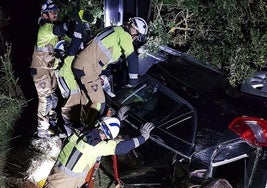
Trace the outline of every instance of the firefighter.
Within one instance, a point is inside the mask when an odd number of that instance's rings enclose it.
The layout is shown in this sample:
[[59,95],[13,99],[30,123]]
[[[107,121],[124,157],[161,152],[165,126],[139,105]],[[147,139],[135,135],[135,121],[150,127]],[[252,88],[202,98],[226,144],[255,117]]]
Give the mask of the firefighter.
[[[38,31],[37,42],[32,57],[31,72],[38,96],[38,110],[37,114],[38,120],[37,133],[39,137],[49,137],[55,133],[49,128],[57,125],[57,115],[56,110],[58,103],[58,97],[56,94],[56,89],[58,85],[56,77],[58,70],[63,63],[59,64],[59,59],[63,62],[61,58],[55,58],[55,46],[61,38],[68,36],[71,38],[71,44],[67,54],[68,56],[65,62],[72,62],[74,57],[84,45],[87,41],[86,29],[84,29],[84,25],[87,25],[88,14],[84,14],[86,12],[82,10],[75,16],[80,18],[74,22],[64,23],[58,23],[57,19],[58,17],[58,8],[51,0],[47,0],[41,7],[41,16],[38,21],[40,26]],[[67,104],[62,110],[63,120],[69,120],[70,114],[71,114]],[[68,73],[66,66],[60,73]],[[71,67],[70,63],[67,63],[67,66]],[[77,87],[75,91],[79,91]],[[68,132],[67,126],[66,131]]]
[[140,129],[141,135],[137,137],[126,140],[116,139],[120,131],[121,121],[126,117],[125,113],[130,109],[127,107],[122,107],[118,113],[118,118],[114,117],[104,117],[99,120],[96,125],[96,128],[88,132],[81,133],[79,134],[74,132],[67,140],[62,149],[59,155],[56,163],[52,169],[47,179],[44,188],[56,188],[60,187],[69,188],[80,187],[87,183],[91,183],[93,177],[90,175],[94,173],[95,165],[100,162],[101,156],[120,155],[127,154],[127,153],[143,144],[150,137],[150,132],[154,129],[154,125],[151,123],[147,123],[143,125]]
[[103,90],[101,85],[101,81],[100,77],[102,71],[106,69],[108,65],[117,63],[121,57],[125,57],[128,64],[128,73],[129,81],[126,87],[132,87],[136,85],[138,81],[138,55],[134,50],[134,46],[133,44],[135,40],[140,40],[143,36],[147,34],[148,28],[147,24],[143,18],[137,17],[133,17],[135,18],[130,18],[129,22],[124,26],[111,26],[106,28],[88,43],[85,49],[79,53],[73,63],[73,71],[78,82],[85,91],[85,93],[91,102],[91,107],[97,114],[92,114],[90,118],[94,120],[101,116],[105,108],[105,98]]
[[88,100],[85,95],[81,95],[81,91],[76,81],[72,71],[72,63],[75,56],[77,54],[84,48],[84,46],[88,41],[88,29],[89,21],[92,20],[93,15],[90,15],[88,11],[81,10],[76,14],[74,15],[75,19],[73,22],[72,27],[74,28],[70,37],[65,37],[65,40],[62,40],[57,43],[55,48],[56,56],[60,61],[61,63],[57,76],[58,84],[59,88],[64,99],[63,104],[61,111],[62,117],[64,121],[64,127],[68,136],[70,136],[73,129],[82,126],[82,122],[85,122],[86,116],[86,105],[88,104]]
[[50,131],[50,126],[56,126],[57,122],[57,116],[56,109],[58,102],[58,98],[56,94],[57,83],[56,79],[55,72],[58,66],[58,62],[55,58],[54,53],[54,46],[59,41],[58,37],[64,35],[66,31],[65,24],[55,25],[58,17],[58,7],[51,1],[49,0],[43,4],[41,8],[41,16],[38,21],[40,26],[38,31],[37,40],[32,57],[31,69],[31,73],[36,89],[38,97],[38,102],[37,119],[38,123],[37,128],[37,132],[39,137],[49,137],[54,133]]

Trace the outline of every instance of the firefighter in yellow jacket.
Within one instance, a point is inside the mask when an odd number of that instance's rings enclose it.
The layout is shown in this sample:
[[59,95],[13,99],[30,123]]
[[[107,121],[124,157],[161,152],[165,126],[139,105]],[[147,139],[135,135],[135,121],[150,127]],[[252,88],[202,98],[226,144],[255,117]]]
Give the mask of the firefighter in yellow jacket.
[[138,81],[138,56],[134,49],[133,42],[139,39],[143,36],[147,34],[148,28],[147,24],[144,19],[139,17],[135,17],[130,19],[129,23],[125,26],[115,26],[107,27],[88,43],[85,49],[79,53],[73,63],[73,71],[78,82],[85,91],[85,93],[92,103],[90,107],[99,113],[94,117],[90,117],[97,119],[101,115],[102,115],[105,108],[105,98],[104,93],[102,88],[100,76],[102,71],[106,69],[109,64],[114,64],[118,61],[120,57],[124,56],[128,64],[128,70],[129,82],[125,87],[132,87],[136,85]]
[[126,117],[125,114],[129,109],[128,107],[122,107],[118,114],[118,118],[112,117],[105,117],[101,118],[101,120],[97,122],[96,129],[93,130],[84,134],[79,135],[75,133],[68,138],[60,153],[57,161],[46,181],[45,188],[75,188],[80,187],[85,184],[86,177],[90,169],[93,168],[96,162],[99,162],[102,156],[117,155],[121,155],[125,154],[144,143],[150,137],[150,132],[154,129],[154,125],[151,123],[147,123],[142,126],[140,130],[141,134],[140,136],[133,138],[127,140],[115,139],[119,133],[120,129],[120,120],[122,120]]
[[51,1],[49,0],[43,4],[41,10],[41,16],[38,22],[39,22],[40,26],[38,32],[37,38],[37,42],[32,56],[31,70],[31,74],[37,91],[38,97],[38,110],[37,114],[38,120],[37,132],[39,137],[50,137],[51,135],[49,128],[51,125],[54,126],[57,124],[57,115],[55,109],[58,103],[58,99],[56,95],[57,82],[56,80],[55,71],[58,66],[58,62],[55,58],[54,53],[54,47],[59,40],[58,36],[63,36],[66,32],[66,24],[61,24],[57,25],[53,24],[57,21],[58,14],[57,16],[58,7]]
[[[83,27],[89,15],[82,10],[80,11],[78,16],[81,20],[71,23],[57,23],[58,13],[58,8],[51,0],[47,0],[41,7],[41,16],[39,19],[40,26],[38,32],[36,45],[32,57],[31,72],[38,96],[38,113],[37,111],[38,121],[37,132],[39,137],[49,137],[53,134],[48,127],[57,125],[57,115],[56,110],[58,103],[58,98],[56,94],[56,90],[59,82],[61,87],[65,78],[67,84],[59,89],[69,92],[62,94],[63,98],[67,98],[71,95],[76,95],[79,97],[73,98],[73,97],[66,103],[64,105],[62,109],[62,115],[65,123],[65,127],[67,134],[71,132],[70,128],[75,122],[79,123],[80,113],[79,107],[80,107],[79,87],[77,85],[71,70],[71,64],[74,57],[87,41],[86,42],[87,37]],[[57,55],[55,50],[57,45],[61,45],[59,39],[67,36],[67,34],[71,35],[71,42],[64,65],[59,66],[59,59],[55,57]],[[58,82],[56,76],[57,72],[62,79]],[[73,108],[76,104],[76,109]],[[69,90],[63,90],[67,88]]]
[[72,71],[72,63],[75,56],[77,54],[84,48],[84,46],[88,41],[89,36],[87,27],[92,16],[88,11],[81,10],[76,14],[74,15],[75,21],[73,25],[73,30],[70,34],[70,37],[64,37],[64,39],[58,42],[55,47],[56,56],[60,62],[59,70],[57,73],[57,77],[58,85],[62,95],[63,99],[63,104],[61,108],[62,116],[64,123],[64,127],[68,136],[70,136],[74,128],[81,127],[84,122],[85,124],[86,114],[86,108],[91,108],[86,106],[88,103],[88,99],[85,95],[81,95],[81,91],[76,81]]

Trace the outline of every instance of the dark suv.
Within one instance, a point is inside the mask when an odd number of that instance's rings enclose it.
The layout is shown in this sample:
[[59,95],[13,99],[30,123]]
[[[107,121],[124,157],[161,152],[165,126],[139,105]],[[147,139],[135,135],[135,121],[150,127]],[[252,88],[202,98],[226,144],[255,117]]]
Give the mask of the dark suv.
[[[125,187],[203,187],[211,181],[221,179],[227,180],[234,187],[266,187],[266,169],[267,124],[266,101],[262,98],[245,94],[230,86],[224,74],[191,56],[166,46],[161,46],[159,54],[165,58],[146,58],[151,62],[140,61],[140,67],[144,62],[153,65],[141,76],[139,84],[133,88],[124,88],[118,83],[120,79],[118,75],[114,74],[113,92],[117,95],[113,98],[106,96],[108,105],[117,110],[122,106],[129,106],[130,110],[120,133],[125,137],[138,135],[140,126],[147,122],[153,122],[156,127],[152,132],[149,141],[126,156],[119,158],[119,174]],[[128,12],[127,4],[133,3],[137,14],[141,5],[150,9],[151,1],[119,1],[105,1],[105,16],[110,19],[105,22],[120,24],[128,16],[123,13]],[[149,15],[150,11],[146,11],[145,16]]]
[[[180,186],[181,182],[186,182],[185,187],[200,185],[215,179],[225,179],[235,187],[265,187],[266,154],[265,147],[267,143],[266,133],[267,129],[267,121],[260,118],[266,118],[266,112],[265,101],[261,98],[254,97],[242,93],[229,85],[223,74],[216,70],[201,64],[195,58],[172,49],[180,56],[167,55],[166,61],[155,64],[141,77],[138,85],[132,89],[119,87],[114,84],[114,90],[116,97],[112,98],[107,96],[108,105],[118,110],[121,106],[129,106],[130,110],[122,128],[122,135],[137,136],[139,127],[147,122],[153,122],[157,128],[152,132],[149,142],[134,151],[130,164],[124,161],[120,171],[126,187],[165,187]],[[142,165],[136,167],[129,171],[132,161],[138,161]],[[180,180],[181,173],[181,169],[184,175]],[[126,169],[127,173],[122,172]]]

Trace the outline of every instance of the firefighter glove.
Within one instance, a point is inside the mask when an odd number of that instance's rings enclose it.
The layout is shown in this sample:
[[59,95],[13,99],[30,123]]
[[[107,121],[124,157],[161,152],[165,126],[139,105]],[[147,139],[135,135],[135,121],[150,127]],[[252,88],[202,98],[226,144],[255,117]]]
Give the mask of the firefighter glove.
[[155,127],[153,123],[149,122],[147,123],[145,123],[140,129],[140,131],[142,135],[145,139],[146,140],[150,137],[150,133]]
[[128,115],[125,113],[130,110],[130,107],[128,106],[123,106],[123,108],[122,106],[118,112],[118,117],[120,120],[121,121],[125,120],[126,119]]

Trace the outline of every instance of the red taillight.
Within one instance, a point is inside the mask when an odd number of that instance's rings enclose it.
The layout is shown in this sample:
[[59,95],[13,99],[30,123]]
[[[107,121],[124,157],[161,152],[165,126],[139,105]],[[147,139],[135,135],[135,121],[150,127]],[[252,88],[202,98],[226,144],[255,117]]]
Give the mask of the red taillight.
[[263,119],[254,117],[247,117],[243,116],[245,117],[238,117],[233,120],[229,125],[228,127],[237,134],[244,139],[250,143],[250,144],[262,146],[267,146],[267,121]]

